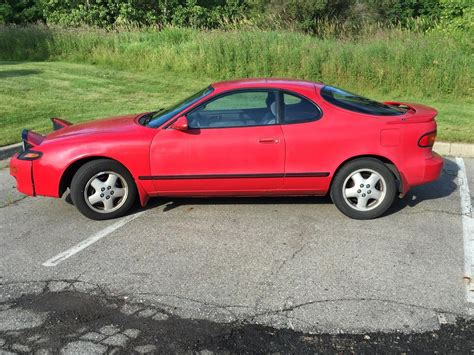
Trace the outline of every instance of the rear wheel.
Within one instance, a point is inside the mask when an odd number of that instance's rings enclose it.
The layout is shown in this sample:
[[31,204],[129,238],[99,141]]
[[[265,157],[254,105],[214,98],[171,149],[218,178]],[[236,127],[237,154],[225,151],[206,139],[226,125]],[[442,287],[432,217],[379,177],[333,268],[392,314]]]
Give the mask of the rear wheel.
[[136,187],[133,179],[129,172],[120,164],[112,160],[104,159],[89,162],[85,164],[77,171],[72,180],[71,185],[71,197],[74,204],[83,215],[92,219],[100,220],[116,218],[124,215],[133,205],[137,195]]
[[396,187],[395,178],[391,171],[379,160],[372,158],[364,158],[353,160],[342,167],[334,178],[331,189],[331,198],[340,211],[351,218],[358,219],[371,219],[381,216],[392,204],[396,195]]

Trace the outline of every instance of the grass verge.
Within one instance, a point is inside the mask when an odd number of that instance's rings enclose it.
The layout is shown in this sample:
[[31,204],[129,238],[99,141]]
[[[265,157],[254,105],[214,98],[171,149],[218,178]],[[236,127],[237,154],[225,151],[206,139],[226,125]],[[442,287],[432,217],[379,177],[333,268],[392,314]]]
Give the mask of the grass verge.
[[[216,78],[186,74],[174,74],[167,72],[133,72],[109,69],[87,64],[76,64],[61,62],[0,62],[0,119],[1,125],[0,146],[19,142],[22,128],[29,128],[45,134],[52,129],[49,118],[55,116],[67,119],[75,123],[102,117],[146,111],[165,106],[186,96],[211,83]],[[425,103],[438,109],[439,139],[445,141],[474,143],[474,100],[450,98],[446,99],[426,98],[391,95],[383,95],[379,92],[365,90],[359,93],[383,100],[400,100]]]

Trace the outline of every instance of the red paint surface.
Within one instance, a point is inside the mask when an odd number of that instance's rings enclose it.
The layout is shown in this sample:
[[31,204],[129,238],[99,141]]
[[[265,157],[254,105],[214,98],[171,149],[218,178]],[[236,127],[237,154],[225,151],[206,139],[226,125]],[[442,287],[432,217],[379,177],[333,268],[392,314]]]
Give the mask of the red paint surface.
[[[128,169],[136,181],[143,206],[149,197],[158,195],[179,196],[212,196],[227,195],[244,196],[281,195],[322,195],[328,192],[333,176],[344,162],[362,156],[375,156],[393,164],[397,170],[402,181],[402,193],[406,193],[411,187],[433,181],[439,177],[444,161],[429,148],[419,148],[418,141],[423,134],[436,130],[436,110],[420,104],[406,104],[410,109],[402,116],[376,116],[356,113],[336,107],[322,99],[319,93],[323,85],[311,82],[280,79],[257,79],[224,82],[213,84],[215,90],[208,96],[189,108],[184,114],[200,103],[225,91],[250,88],[275,88],[295,92],[311,100],[321,108],[323,115],[319,120],[305,123],[250,127],[193,129],[182,131],[170,128],[147,128],[137,122],[138,114],[99,120],[64,127],[47,135],[43,139],[32,133],[33,150],[43,152],[42,157],[32,162],[22,161],[15,156],[11,160],[11,173],[17,180],[18,190],[26,194],[59,197],[61,180],[69,167],[86,159],[109,158],[118,161]],[[197,178],[189,179],[176,178],[145,180],[138,177],[169,176],[197,175]],[[328,176],[296,176],[292,174],[319,173],[328,172]],[[210,175],[214,178],[203,178]],[[180,114],[169,121],[175,120]]]

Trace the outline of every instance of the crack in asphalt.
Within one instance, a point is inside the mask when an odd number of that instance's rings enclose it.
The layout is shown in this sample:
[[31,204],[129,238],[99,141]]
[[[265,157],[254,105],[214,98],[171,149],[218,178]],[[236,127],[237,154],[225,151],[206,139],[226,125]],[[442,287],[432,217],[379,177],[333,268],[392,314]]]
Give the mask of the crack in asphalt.
[[0,205],[0,209],[3,208],[13,205],[27,198],[28,196],[24,195],[26,196],[19,197],[19,198],[12,201],[9,201],[5,204]]
[[466,213],[457,212],[431,209],[423,209],[415,211],[404,211],[403,213],[407,215],[414,215],[428,213],[438,213],[456,216],[461,216],[465,215],[469,217],[472,217],[472,207],[471,205],[470,212]]
[[[303,251],[313,240],[312,239],[308,239],[298,248],[295,250],[293,252],[289,257],[283,260],[283,261],[278,267],[275,272],[272,273],[272,278],[284,268],[287,263],[293,261],[297,255]],[[301,243],[304,239],[303,233],[300,233],[300,237],[301,237],[300,241]]]
[[[146,296],[165,297],[172,297],[181,300],[183,300],[195,303],[209,307],[213,307],[224,310],[230,314],[234,319],[238,319],[238,315],[228,308],[244,308],[251,309],[251,307],[243,305],[224,305],[206,301],[203,301],[183,296],[163,293],[149,292],[140,292],[133,295],[141,296],[148,295]],[[168,304],[161,302],[159,302],[162,306],[167,307],[175,307]]]
[[[68,284],[63,290],[79,292],[83,292],[85,288],[78,288],[75,284],[84,284],[92,286],[95,294],[105,298],[111,297],[118,297],[121,299],[135,298],[147,295],[161,297],[172,297],[178,299],[184,300],[210,307],[215,307],[226,311],[235,316],[233,322],[242,322],[251,321],[258,317],[266,315],[274,315],[291,312],[300,308],[316,304],[336,302],[377,302],[393,304],[410,308],[422,309],[436,313],[442,313],[452,315],[458,317],[468,317],[467,313],[462,313],[435,307],[430,307],[421,305],[382,298],[370,297],[361,297],[331,298],[308,301],[289,306],[282,307],[276,310],[270,309],[266,310],[242,317],[237,316],[234,312],[230,311],[229,308],[255,309],[251,306],[241,305],[232,305],[221,304],[199,300],[183,296],[164,293],[146,292],[135,293],[131,296],[124,295],[119,293],[113,293],[105,290],[102,286],[78,279],[79,277],[72,279],[61,279],[41,280],[0,282],[0,287],[5,286],[25,284],[44,284],[41,291],[43,293],[50,291],[51,284],[61,282]],[[172,309],[176,309],[176,305],[159,302],[153,302]],[[161,311],[172,314],[163,308]],[[145,305],[142,301],[135,304]],[[89,286],[86,290],[92,290]],[[129,301],[129,303],[134,304],[133,302]],[[311,325],[313,324],[303,321]]]
[[431,311],[436,313],[440,313],[449,314],[460,317],[465,317],[468,315],[466,313],[456,312],[439,308],[425,306],[386,299],[380,298],[363,297],[357,298],[349,298],[335,298],[316,300],[301,303],[287,307],[283,307],[277,310],[269,310],[261,312],[251,316],[254,318],[263,315],[269,315],[287,312],[291,312],[297,309],[315,304],[327,303],[336,302],[375,302],[388,303],[406,307],[421,309]]
[[[202,351],[210,353],[266,353],[270,352],[297,353],[336,352],[368,352],[445,351],[456,351],[467,352],[474,347],[474,321],[458,318],[456,324],[441,325],[440,330],[406,334],[398,332],[386,333],[373,332],[364,334],[309,334],[287,329],[279,329],[252,323],[250,318],[232,322],[222,323],[201,319],[184,319],[156,306],[143,303],[128,302],[122,296],[108,293],[99,285],[76,279],[65,279],[8,282],[0,284],[4,288],[11,288],[10,294],[3,292],[4,301],[0,302],[0,318],[2,322],[0,333],[0,349],[17,352],[60,351],[79,353],[128,353],[132,352],[183,353]],[[287,312],[316,303],[335,301],[327,299],[298,304],[275,312]],[[406,305],[407,303],[368,298],[362,299],[347,298],[336,301],[380,301]],[[289,319],[305,322],[297,317],[283,315]],[[25,285],[31,286],[29,290],[25,289]],[[224,307],[233,305],[219,305]]]
[[262,300],[268,297],[268,290],[274,283],[274,279],[277,274],[284,268],[287,263],[292,261],[300,253],[312,242],[312,239],[307,239],[309,240],[304,241],[304,234],[300,232],[299,235],[300,238],[298,242],[301,245],[292,252],[291,255],[283,259],[276,268],[273,268],[269,275],[266,279],[267,281],[263,283],[259,283],[266,289],[257,296],[253,309],[257,310]]

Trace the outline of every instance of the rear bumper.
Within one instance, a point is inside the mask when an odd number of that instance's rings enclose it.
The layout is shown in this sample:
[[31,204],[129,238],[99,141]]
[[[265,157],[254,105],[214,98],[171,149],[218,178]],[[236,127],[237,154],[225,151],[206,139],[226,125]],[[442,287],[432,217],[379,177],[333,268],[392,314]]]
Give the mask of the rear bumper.
[[432,152],[430,157],[424,159],[421,165],[419,162],[419,160],[414,162],[411,166],[411,168],[401,172],[402,184],[402,197],[412,188],[416,186],[423,185],[432,182],[436,180],[440,177],[444,164],[444,160],[438,153]]
[[438,154],[434,152],[433,153],[433,157],[425,160],[425,164],[423,180],[423,184],[431,182],[437,180],[440,176],[444,165],[444,161],[442,157]]
[[18,153],[10,159],[10,175],[16,179],[17,190],[22,193],[31,196],[35,196],[34,182],[33,179],[32,165],[33,165],[32,161],[19,160],[17,157]]

